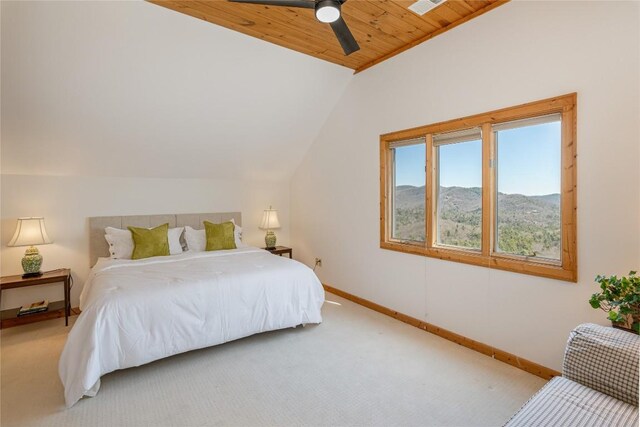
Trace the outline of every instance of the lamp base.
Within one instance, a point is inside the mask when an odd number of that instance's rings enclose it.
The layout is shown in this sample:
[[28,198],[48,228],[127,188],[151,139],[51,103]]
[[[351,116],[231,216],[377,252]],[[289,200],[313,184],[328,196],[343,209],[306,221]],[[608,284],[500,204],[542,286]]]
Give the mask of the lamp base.
[[37,277],[39,277],[43,275],[43,272],[41,271],[37,271],[39,272],[28,273],[24,273],[22,276],[23,279]]
[[276,236],[274,232],[269,230],[266,234],[265,239],[265,244],[267,249],[274,249],[276,246]]
[[21,261],[24,272],[23,278],[30,277],[36,277],[42,274],[40,271],[40,268],[42,264],[42,257],[36,247],[32,246],[25,251],[25,255]]

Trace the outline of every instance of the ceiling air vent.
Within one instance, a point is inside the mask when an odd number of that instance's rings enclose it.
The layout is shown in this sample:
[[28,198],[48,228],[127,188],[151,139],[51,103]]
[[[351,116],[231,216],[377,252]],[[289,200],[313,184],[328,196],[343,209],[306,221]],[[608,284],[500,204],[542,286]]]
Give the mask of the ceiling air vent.
[[407,8],[417,14],[422,16],[430,10],[447,0],[419,0],[414,3]]

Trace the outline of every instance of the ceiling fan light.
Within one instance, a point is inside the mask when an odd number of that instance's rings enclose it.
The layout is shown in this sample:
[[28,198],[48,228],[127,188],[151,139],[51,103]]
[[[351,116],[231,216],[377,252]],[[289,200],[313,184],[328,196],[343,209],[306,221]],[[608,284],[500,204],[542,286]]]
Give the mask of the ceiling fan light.
[[315,14],[317,19],[321,22],[326,23],[330,23],[334,22],[340,18],[340,4],[338,1],[328,0],[322,0],[316,3]]

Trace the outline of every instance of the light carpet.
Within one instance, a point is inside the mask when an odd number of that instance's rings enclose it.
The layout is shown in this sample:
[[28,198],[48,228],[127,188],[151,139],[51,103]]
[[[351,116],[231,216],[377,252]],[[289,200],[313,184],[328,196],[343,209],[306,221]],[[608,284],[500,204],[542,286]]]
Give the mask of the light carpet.
[[546,382],[540,378],[335,296],[327,294],[328,303],[323,306],[324,323],[317,325],[266,333],[210,348],[186,353],[136,368],[115,372],[103,377],[101,389],[95,398],[84,398],[69,410],[64,409],[63,390],[57,374],[57,364],[68,330],[60,319],[3,330],[1,334],[1,423],[3,427],[24,426],[236,426],[300,426],[307,425],[330,426],[500,426]]

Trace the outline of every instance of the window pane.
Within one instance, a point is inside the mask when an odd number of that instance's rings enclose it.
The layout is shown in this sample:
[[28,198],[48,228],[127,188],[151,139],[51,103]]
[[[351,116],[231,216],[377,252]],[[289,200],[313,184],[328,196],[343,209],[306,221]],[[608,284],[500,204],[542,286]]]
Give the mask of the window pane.
[[550,122],[514,128],[495,132],[497,147],[497,226],[496,251],[510,254],[560,260],[561,248],[561,219],[560,215],[561,169],[561,121],[557,118]]
[[436,238],[437,244],[477,250],[481,250],[482,210],[482,144],[481,137],[477,136],[473,140],[437,146],[438,158],[437,176],[438,182],[437,193]]
[[425,188],[426,146],[422,137],[412,145],[402,145],[391,149],[394,161],[393,175],[393,193],[392,238],[397,240],[425,242]]

